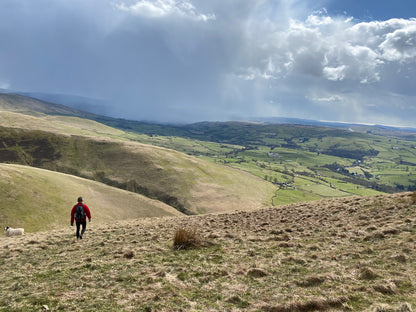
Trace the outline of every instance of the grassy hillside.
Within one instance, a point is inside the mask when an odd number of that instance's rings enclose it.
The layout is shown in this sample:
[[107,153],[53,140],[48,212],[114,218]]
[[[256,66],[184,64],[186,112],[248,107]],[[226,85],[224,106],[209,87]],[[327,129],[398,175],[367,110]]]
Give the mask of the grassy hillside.
[[[227,149],[217,150],[210,150],[204,153],[201,149],[197,152],[228,165],[245,163],[245,168],[253,173],[262,171],[262,176],[278,183],[290,183],[299,187],[303,184],[295,182],[297,176],[309,177],[313,176],[317,182],[320,177],[336,179],[339,185],[346,184],[346,188],[340,187],[343,192],[355,194],[372,194],[368,190],[376,190],[382,192],[395,192],[416,189],[416,132],[407,131],[379,126],[358,126],[348,125],[335,128],[321,126],[235,122],[208,122],[179,126],[155,125],[130,121],[120,122],[103,119],[102,122],[129,131],[147,134],[158,144],[175,148],[175,142],[161,139],[177,136],[198,142],[208,141],[223,145]],[[302,194],[311,193],[313,197],[322,197],[311,189],[304,189]],[[351,185],[359,186],[359,190],[353,193]],[[180,149],[191,150],[181,145],[177,145]],[[279,173],[285,173],[288,178],[282,177]],[[270,167],[269,171],[262,169]],[[297,192],[291,192],[293,196]]]
[[35,116],[13,112],[5,111],[0,113],[1,120],[0,135],[0,162],[15,163],[47,169],[79,176],[105,183],[112,186],[131,191],[162,201],[184,213],[200,213],[221,211],[221,209],[233,210],[237,209],[249,210],[270,204],[275,190],[274,186],[248,173],[208,162],[173,150],[132,142],[125,132],[108,127],[94,121],[70,116],[55,116],[39,114]]
[[26,232],[42,231],[68,227],[70,220],[70,211],[79,196],[83,196],[86,204],[90,207],[93,218],[93,223],[104,223],[113,221],[149,217],[174,216],[180,214],[176,209],[158,201],[150,199],[140,195],[115,188],[96,182],[69,175],[26,166],[4,164],[0,164],[0,200],[1,204],[0,217],[2,228],[6,226],[15,227],[24,227]]
[[96,115],[89,113],[85,112],[62,105],[47,102],[24,96],[13,94],[6,94],[0,93],[0,111],[8,111],[17,112],[35,115],[40,114],[38,113],[45,114],[55,115],[74,116],[90,118]]
[[[370,197],[353,197],[287,205],[269,209],[228,214],[164,218],[154,218],[99,225],[92,222],[83,240],[76,242],[72,228],[28,234],[24,237],[0,238],[0,311],[39,311],[45,306],[51,311],[253,311],[261,312],[354,311],[413,311],[416,307],[416,257],[415,253],[416,217],[416,194],[402,193],[393,195],[377,195]],[[194,249],[172,249],[176,229],[195,230]]]
[[[68,139],[64,139],[69,145],[66,152],[47,164],[41,159],[42,167],[83,176],[159,199],[186,213],[196,213],[219,210],[223,202],[229,208],[233,202],[237,208],[247,209],[243,203],[257,203],[271,202],[275,205],[343,196],[370,195],[382,192],[391,193],[416,189],[416,137],[414,133],[379,127],[352,126],[333,128],[320,126],[249,123],[240,122],[202,123],[181,126],[161,125],[117,119],[89,114],[44,102],[8,94],[7,102],[0,94],[0,106],[7,111],[0,111],[0,121],[2,126],[49,132],[59,136],[53,139],[47,137],[46,141],[61,141],[60,135],[73,136]],[[226,171],[229,178],[236,180],[232,187],[227,178],[215,176],[199,176],[200,169],[188,171],[187,175],[183,170],[184,163],[175,167],[180,170],[153,170],[167,167],[156,160],[143,162],[137,160],[136,156],[128,163],[121,160],[120,164],[130,171],[114,175],[114,163],[108,164],[104,155],[115,157],[125,157],[125,153],[114,153],[121,141],[134,142],[169,148],[197,157],[198,166],[214,169],[200,159],[250,173],[237,179],[236,172]],[[77,157],[86,157],[69,150],[74,147],[84,149],[96,159],[83,164]],[[75,143],[83,140],[74,136],[94,138],[91,142],[106,140],[110,145]],[[19,163],[33,161],[34,150],[19,154]],[[237,200],[240,196],[262,188],[260,197],[249,195],[250,200]],[[137,174],[137,168],[131,169],[134,162],[139,166],[149,166],[146,173]],[[226,192],[214,202],[209,194],[215,195]],[[209,182],[219,178],[223,181],[217,186]],[[235,193],[236,197],[227,199],[227,193]],[[245,184],[245,180],[250,181],[249,187],[239,187]],[[37,112],[30,112],[31,104]],[[258,178],[268,183],[259,184]],[[207,170],[211,174],[219,170]],[[45,144],[44,140],[36,144]]]
[[92,137],[122,137],[126,132],[112,128],[91,120],[78,118],[79,117],[66,116],[37,114],[37,116],[33,116],[26,114],[8,111],[0,111],[1,127],[18,128],[22,128],[28,130],[42,130],[58,134],[73,135],[80,135]]

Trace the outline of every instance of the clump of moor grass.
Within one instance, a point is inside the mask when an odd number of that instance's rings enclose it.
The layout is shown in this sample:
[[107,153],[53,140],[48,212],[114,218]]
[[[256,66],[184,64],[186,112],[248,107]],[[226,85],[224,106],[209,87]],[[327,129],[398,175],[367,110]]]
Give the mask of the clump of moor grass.
[[128,251],[126,251],[123,255],[124,258],[128,259],[132,259],[135,255],[134,251],[132,250]]
[[196,229],[195,229],[180,228],[176,230],[174,238],[173,247],[174,249],[178,250],[189,249],[193,248],[198,247],[201,245],[201,241],[197,233]]

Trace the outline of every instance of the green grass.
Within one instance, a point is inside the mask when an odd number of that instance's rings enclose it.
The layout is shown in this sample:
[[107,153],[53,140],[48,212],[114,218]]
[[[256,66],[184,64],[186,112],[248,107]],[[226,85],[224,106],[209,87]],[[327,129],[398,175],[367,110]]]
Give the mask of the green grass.
[[142,194],[148,197],[162,201],[182,212],[195,213],[214,211],[221,209],[252,209],[250,205],[258,206],[270,204],[272,195],[274,191],[273,186],[249,174],[205,161],[173,150],[131,142],[107,138],[99,138],[76,136],[69,137],[42,131],[31,131],[7,128],[0,128],[4,157],[1,161],[15,162],[76,175]]
[[0,164],[0,196],[2,203],[1,213],[3,226],[18,227],[24,227],[26,232],[30,232],[48,230],[52,228],[58,228],[67,227],[70,223],[70,211],[79,196],[83,196],[87,205],[91,208],[94,222],[102,223],[114,220],[123,220],[144,217],[155,217],[179,215],[178,211],[167,205],[140,195],[111,187],[101,183],[64,174],[25,166]]
[[273,204],[276,205],[283,205],[292,203],[297,202],[304,202],[316,200],[319,200],[321,197],[311,192],[306,191],[304,190],[296,189],[294,190],[290,189],[287,189],[283,190],[277,190],[276,195],[273,199]]
[[[32,140],[34,147],[8,147],[18,156],[18,162],[82,176],[134,191],[163,201],[186,213],[199,213],[218,210],[215,206],[226,200],[229,194],[235,193],[236,197],[228,202],[233,208],[244,206],[244,193],[251,194],[246,202],[253,203],[253,189],[261,191],[256,203],[269,203],[280,183],[289,183],[301,189],[288,196],[294,202],[312,198],[353,195],[367,195],[382,192],[394,192],[414,189],[416,179],[416,153],[414,135],[375,127],[353,127],[355,132],[340,128],[319,127],[296,125],[275,125],[234,122],[224,123],[204,123],[181,126],[158,125],[83,114],[67,108],[51,106],[41,102],[18,97],[8,96],[6,100],[0,97],[0,107],[9,110],[0,112],[3,126],[29,129],[33,132],[24,139]],[[46,141],[36,141],[37,137],[44,135],[39,130],[53,133],[46,140],[60,157],[59,161],[36,157],[36,145],[43,145]],[[223,165],[246,172],[239,177],[231,171],[222,176]],[[213,187],[210,194],[222,193],[222,197],[211,197],[202,191],[209,185]],[[159,146],[197,157],[192,159],[182,154],[155,148]],[[138,142],[146,144],[126,149],[128,142]],[[344,173],[331,170],[328,165],[342,168]],[[214,164],[209,170],[203,163],[207,160]],[[62,134],[82,137],[61,139]],[[236,182],[226,195],[225,191],[232,183],[230,179]],[[258,179],[266,180],[270,183],[260,183]],[[312,182],[308,187],[303,180]],[[251,182],[245,187],[245,180]]]

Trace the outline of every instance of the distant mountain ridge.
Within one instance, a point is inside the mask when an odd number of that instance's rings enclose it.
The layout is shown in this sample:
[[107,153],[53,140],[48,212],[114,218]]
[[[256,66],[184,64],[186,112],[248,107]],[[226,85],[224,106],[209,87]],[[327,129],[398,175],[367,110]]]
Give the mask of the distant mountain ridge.
[[416,127],[405,127],[384,125],[347,122],[327,121],[319,120],[303,119],[299,118],[277,117],[261,117],[257,118],[253,118],[249,121],[263,122],[273,124],[296,124],[303,125],[322,126],[338,128],[359,127],[371,127],[385,129],[399,130],[409,132],[416,132]]
[[[0,89],[0,97],[2,94],[14,94],[50,103],[56,105],[61,105],[66,107],[76,116],[83,116],[91,118],[98,118],[103,121],[108,118],[118,120],[125,120],[114,117],[111,117],[111,113],[110,104],[103,100],[89,98],[80,96],[61,94],[53,94],[37,92],[27,92],[11,91]],[[409,132],[416,132],[416,127],[405,127],[388,125],[372,124],[368,124],[348,122],[328,121],[286,117],[255,117],[245,120],[235,120],[238,122],[258,122],[270,124],[289,124],[306,125],[339,128],[343,128],[370,127],[368,128],[391,130]],[[140,120],[128,120],[131,122],[136,122],[148,124],[159,124],[169,126],[182,126],[172,123],[166,123],[152,122]],[[188,126],[194,124],[200,124],[201,122],[182,124],[184,126]],[[73,111],[69,108],[76,109]],[[216,122],[214,121],[206,121],[209,122]]]
[[0,110],[5,110],[15,112],[36,112],[53,115],[75,116],[79,117],[88,118],[93,118],[95,115],[91,113],[87,112],[60,104],[53,103],[29,97],[23,95],[8,93],[0,93]]
[[110,108],[108,102],[103,100],[89,98],[81,96],[61,94],[54,94],[35,92],[16,92],[16,94],[37,99],[51,103],[55,103],[67,106],[78,110],[100,115],[109,115]]

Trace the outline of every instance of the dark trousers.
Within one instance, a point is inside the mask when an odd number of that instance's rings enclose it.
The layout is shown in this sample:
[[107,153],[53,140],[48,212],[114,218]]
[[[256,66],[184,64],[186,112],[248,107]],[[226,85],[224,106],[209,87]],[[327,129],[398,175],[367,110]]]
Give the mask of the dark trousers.
[[[77,238],[82,237],[86,229],[86,220],[82,222],[80,222],[76,221],[76,236]],[[80,234],[80,227],[82,224],[82,229]]]

